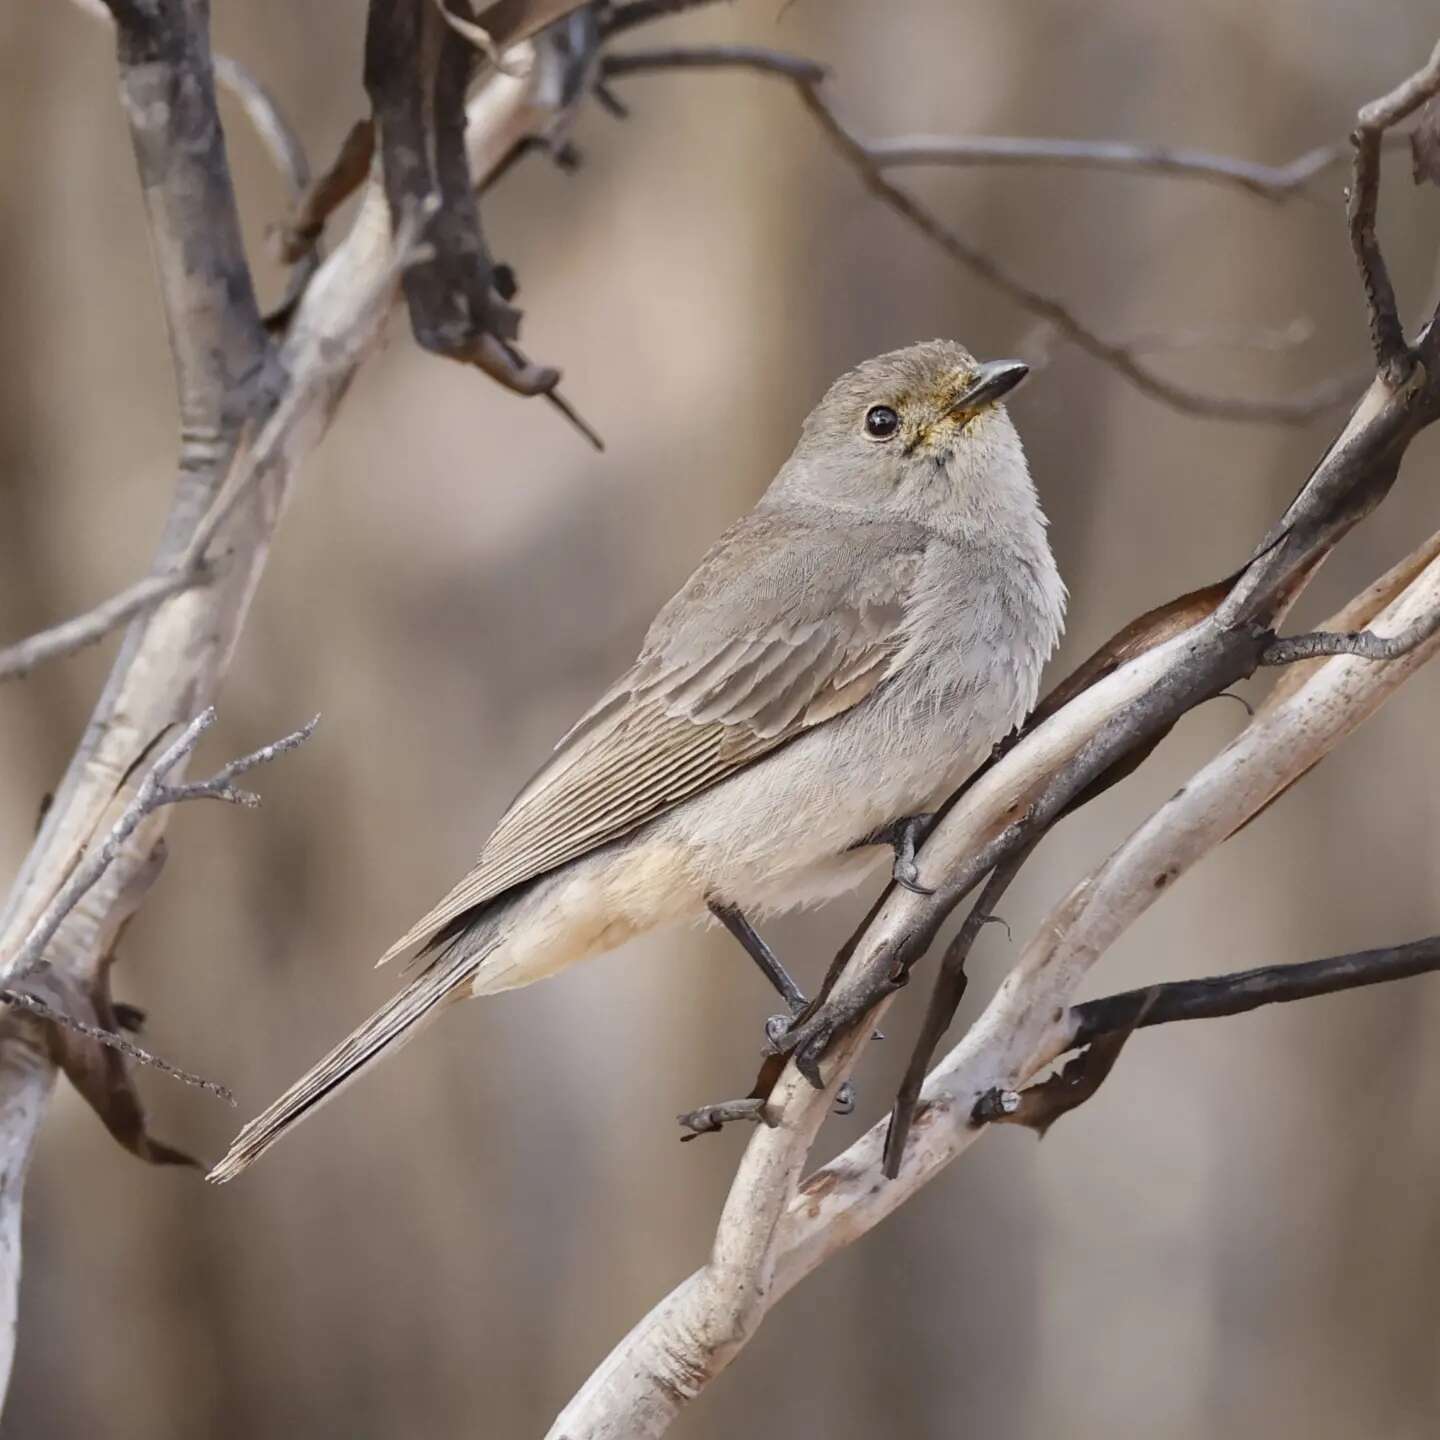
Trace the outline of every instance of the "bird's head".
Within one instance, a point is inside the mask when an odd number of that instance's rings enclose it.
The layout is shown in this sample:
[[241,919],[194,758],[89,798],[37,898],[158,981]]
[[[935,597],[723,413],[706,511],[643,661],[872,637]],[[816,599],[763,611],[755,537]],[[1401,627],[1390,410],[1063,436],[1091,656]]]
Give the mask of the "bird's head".
[[981,362],[956,342],[935,339],[870,359],[837,379],[807,419],[790,467],[787,487],[842,503],[911,510],[930,505],[983,503],[988,490],[1018,481],[1029,487],[1021,441],[1001,402],[1029,373],[1026,364],[1013,360]]

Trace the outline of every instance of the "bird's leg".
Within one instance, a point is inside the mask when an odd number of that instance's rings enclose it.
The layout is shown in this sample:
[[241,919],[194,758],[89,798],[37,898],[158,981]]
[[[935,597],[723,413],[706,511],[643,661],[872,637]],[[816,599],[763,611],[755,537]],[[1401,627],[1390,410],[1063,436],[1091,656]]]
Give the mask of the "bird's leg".
[[920,884],[915,857],[917,848],[926,838],[937,817],[930,811],[900,818],[861,838],[851,848],[856,849],[872,845],[887,844],[896,852],[891,875],[894,881],[912,892],[923,895],[934,894],[932,890]]
[[[774,1043],[784,1034],[792,1020],[805,1009],[808,1001],[780,960],[738,907],[716,900],[710,900],[707,905],[711,912],[737,940],[788,1006],[791,1015],[770,1017],[765,1026],[767,1039]],[[854,1106],[854,1088],[847,1080],[837,1092],[835,1099],[836,1111],[841,1114],[849,1114]]]
[[793,1016],[801,1011],[807,1003],[806,998],[782,963],[751,924],[739,908],[717,900],[708,901],[709,910],[730,932],[754,961],[764,976],[785,1001]]

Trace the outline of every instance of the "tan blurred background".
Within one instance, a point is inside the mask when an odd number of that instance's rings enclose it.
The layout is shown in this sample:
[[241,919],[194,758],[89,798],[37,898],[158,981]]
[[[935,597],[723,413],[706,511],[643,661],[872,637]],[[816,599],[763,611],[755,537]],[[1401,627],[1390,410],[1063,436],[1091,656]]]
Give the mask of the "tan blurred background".
[[[486,206],[492,242],[520,271],[531,352],[566,369],[568,393],[609,442],[597,458],[547,409],[416,351],[399,319],[303,479],[206,748],[216,762],[324,712],[317,740],[264,775],[261,813],[195,807],[174,818],[170,869],[128,937],[115,988],[150,1011],[149,1044],[235,1087],[239,1113],[155,1075],[141,1077],[159,1135],[207,1155],[392,986],[369,962],[471,859],[502,806],[568,723],[630,657],[648,619],[720,529],[759,494],[827,380],[866,354],[939,333],[1002,356],[1033,328],[865,197],[783,86],[740,75],[630,81],[631,122],[585,114],[578,176],[527,161]],[[1,1434],[17,1437],[535,1437],[624,1329],[702,1258],[743,1135],[678,1146],[674,1113],[748,1085],[770,999],[727,939],[678,932],[451,1018],[223,1192],[122,1154],[70,1093],[58,1093],[29,1185],[18,1372]],[[886,1226],[807,1281],[673,1433],[805,1437],[1432,1436],[1440,1423],[1439,980],[1139,1037],[1103,1094],[1045,1141],[996,1133]],[[166,503],[175,439],[169,367],[107,34],[56,0],[0,7],[0,642],[84,607],[142,573]],[[1356,107],[1413,69],[1437,38],[1433,0],[1121,0],[871,4],[745,0],[653,31],[653,39],[729,38],[804,50],[834,66],[836,103],[867,133],[984,132],[1151,138],[1275,162],[1344,133]],[[1314,320],[1314,341],[1281,355],[1202,349],[1158,362],[1203,388],[1280,394],[1364,360],[1363,320],[1333,175],[1286,208],[1203,185],[1066,171],[905,176],[963,230],[1055,290],[1105,334]],[[1436,930],[1438,673],[1430,673],[1146,919],[1101,967],[1097,989],[1328,953]],[[1015,403],[1074,599],[1063,667],[1145,606],[1232,568],[1301,481],[1335,420],[1293,430],[1198,421],[1164,410],[1063,346]],[[322,163],[359,111],[363,4],[217,0],[216,43],[269,80]],[[1047,841],[982,946],[965,1012],[972,1014],[1047,905],[1244,721],[1222,702],[1189,719],[1137,778]],[[0,691],[0,878],[16,867],[103,676],[110,646]],[[1440,523],[1435,436],[1415,447],[1397,494],[1327,567],[1299,619],[1318,619]],[[1382,229],[1409,314],[1432,297],[1440,203],[1411,191],[1402,156],[1390,161]],[[860,1113],[821,1136],[828,1154],[883,1111],[924,1001],[918,985],[864,1065]],[[236,178],[255,250],[284,197],[251,135],[227,108]],[[856,903],[770,927],[778,947],[812,981],[860,908]]]

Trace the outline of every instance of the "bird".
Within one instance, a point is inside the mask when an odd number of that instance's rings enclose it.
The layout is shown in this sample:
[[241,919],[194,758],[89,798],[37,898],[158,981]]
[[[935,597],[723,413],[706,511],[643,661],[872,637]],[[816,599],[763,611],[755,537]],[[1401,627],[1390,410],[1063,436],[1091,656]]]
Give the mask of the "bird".
[[1033,708],[1043,667],[1062,635],[1066,598],[1023,447],[1003,400],[1028,374],[1022,361],[979,361],[957,341],[932,340],[876,356],[838,377],[803,423],[797,445],[754,507],[724,533],[650,626],[635,662],[573,727],[507,809],[469,872],[380,958],[381,964],[417,947],[425,968],[240,1132],[208,1179],[230,1181],[289,1129],[456,1000],[525,986],[664,924],[723,920],[767,970],[780,969],[750,919],[826,900],[859,884],[889,857],[896,878],[915,886],[915,829]]

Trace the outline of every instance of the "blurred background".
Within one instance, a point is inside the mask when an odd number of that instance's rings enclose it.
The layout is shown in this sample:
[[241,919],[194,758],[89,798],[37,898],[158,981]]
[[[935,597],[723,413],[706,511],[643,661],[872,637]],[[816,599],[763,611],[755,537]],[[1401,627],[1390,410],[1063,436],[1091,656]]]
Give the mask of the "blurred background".
[[[261,775],[262,812],[191,806],[172,820],[169,870],[127,936],[114,988],[150,1012],[147,1044],[235,1088],[239,1111],[150,1073],[141,1077],[157,1134],[205,1156],[392,989],[372,958],[465,868],[520,782],[633,653],[647,622],[717,533],[760,494],[828,380],[867,354],[941,334],[995,357],[1036,342],[1032,320],[973,281],[863,193],[783,85],[743,74],[694,74],[625,82],[632,120],[582,116],[578,175],[529,159],[488,200],[491,244],[520,271],[531,354],[564,367],[568,395],[608,441],[597,457],[547,408],[416,350],[399,315],[303,478],[199,764],[219,763],[324,712],[315,742]],[[0,1435],[17,1437],[536,1436],[629,1325],[703,1258],[743,1134],[678,1145],[675,1113],[748,1087],[771,997],[728,938],[680,931],[449,1017],[229,1188],[137,1163],[62,1086],[29,1180],[18,1369]],[[1137,1037],[1104,1092],[1046,1139],[996,1132],[893,1219],[788,1297],[737,1363],[674,1427],[676,1436],[986,1437],[1433,1436],[1440,1411],[1440,1047],[1440,979],[1422,981]],[[169,365],[107,31],[70,5],[0,8],[0,641],[91,605],[144,571],[169,496],[176,424]],[[1276,162],[1345,134],[1356,108],[1416,68],[1437,38],[1431,0],[1209,0],[1203,3],[743,0],[627,39],[729,39],[801,50],[833,66],[835,103],[863,133],[1005,133],[1154,140]],[[1204,345],[1156,361],[1200,389],[1280,395],[1365,361],[1364,317],[1345,239],[1339,170],[1284,206],[1203,184],[1068,170],[903,175],[947,219],[1111,336],[1314,325],[1310,342],[1272,353]],[[1438,929],[1437,673],[1422,674],[1339,753],[1154,909],[1099,968],[1093,991],[1410,939]],[[1233,568],[1303,480],[1341,416],[1294,429],[1200,421],[1164,409],[1063,344],[1015,403],[1072,596],[1069,636],[1052,679],[1138,611]],[[362,3],[216,0],[215,42],[269,82],[322,165],[361,110]],[[979,949],[964,1014],[973,1015],[1048,906],[1245,721],[1223,702],[1192,715],[1137,776],[1048,839]],[[17,867],[101,682],[114,643],[0,691],[0,877]],[[1327,566],[1295,619],[1316,622],[1440,524],[1436,435],[1415,446],[1395,495]],[[1381,227],[1407,314],[1433,298],[1440,207],[1391,152]],[[925,1001],[915,985],[863,1063],[859,1113],[828,1125],[816,1159],[841,1148],[884,1111]],[[251,133],[226,101],[232,159],[265,299],[282,285],[262,246],[285,195]],[[811,984],[871,896],[767,928]]]

